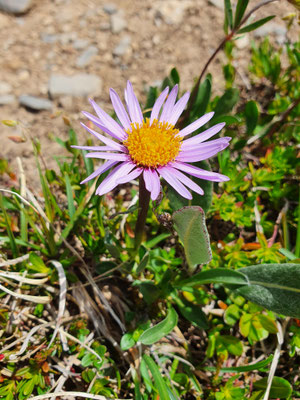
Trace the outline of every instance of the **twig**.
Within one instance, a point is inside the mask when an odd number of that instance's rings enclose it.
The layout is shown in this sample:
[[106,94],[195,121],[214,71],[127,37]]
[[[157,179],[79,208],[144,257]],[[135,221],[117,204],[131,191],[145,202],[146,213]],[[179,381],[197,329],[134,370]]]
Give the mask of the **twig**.
[[[64,391],[55,393],[55,397],[70,396],[75,398],[77,397],[81,397],[90,399],[103,400],[108,400],[108,398],[104,396],[100,395],[96,395],[83,392],[67,391],[69,392]],[[49,393],[41,395],[40,395],[29,398],[32,400],[40,400],[47,399],[53,397],[53,393]],[[115,398],[114,400],[125,400],[123,399],[119,399]]]
[[[4,267],[8,266],[15,265],[22,262],[27,260],[29,258],[29,254],[26,254],[26,255],[13,259],[1,262],[0,265],[0,267]],[[10,192],[15,194],[17,194],[14,192]],[[1,188],[0,190],[2,190]]]
[[275,223],[273,233],[271,237],[268,242],[268,247],[270,248],[274,244],[276,237],[278,233],[279,226],[282,219],[283,215],[287,213],[288,207],[288,202],[287,200],[284,206],[280,212]]
[[285,330],[290,319],[291,318],[286,318],[282,327],[278,320],[277,323],[277,329],[278,327],[277,338],[278,342],[275,350],[273,359],[271,365],[269,374],[267,382],[267,388],[264,395],[263,400],[268,400],[272,384],[273,379],[276,371],[277,366],[279,361],[281,348],[284,341],[284,338]]
[[231,40],[241,27],[248,19],[252,14],[260,8],[272,2],[279,1],[277,0],[264,0],[251,9],[245,16],[241,21],[238,26],[235,27],[229,34],[225,36],[211,56],[206,63],[202,70],[192,91],[188,104],[187,108],[180,119],[178,125],[180,130],[184,125],[184,124],[188,119],[193,106],[196,100],[200,85],[201,81],[209,66],[221,49],[223,48],[227,41]]

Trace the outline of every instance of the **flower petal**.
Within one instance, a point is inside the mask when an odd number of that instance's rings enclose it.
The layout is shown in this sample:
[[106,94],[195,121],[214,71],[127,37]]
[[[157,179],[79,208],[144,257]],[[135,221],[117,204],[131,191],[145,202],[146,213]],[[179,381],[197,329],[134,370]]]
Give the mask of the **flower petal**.
[[127,82],[126,97],[127,105],[129,113],[132,123],[137,123],[142,124],[143,122],[143,115],[138,101],[134,93],[132,85],[130,81]]
[[143,168],[137,168],[125,176],[118,179],[115,181],[119,184],[123,184],[129,182],[134,179],[138,177],[143,171]]
[[225,123],[220,123],[216,125],[195,136],[188,139],[184,140],[183,144],[188,145],[193,145],[204,142],[219,132],[225,125]]
[[188,135],[207,123],[213,116],[214,114],[214,112],[210,112],[202,116],[202,117],[190,124],[179,132],[179,133],[182,137]]
[[101,195],[105,194],[113,189],[118,185],[117,180],[118,179],[124,176],[127,176],[128,174],[135,166],[133,163],[127,162],[123,162],[113,169],[109,174],[103,181],[99,186],[96,191],[96,194]]
[[124,128],[124,129],[128,130],[127,129],[131,130],[131,127],[129,118],[124,106],[117,93],[112,89],[110,89],[110,98],[117,116]]
[[230,180],[227,176],[217,173],[202,169],[195,166],[176,161],[170,164],[172,167],[180,170],[198,178],[205,180],[213,181],[217,182],[221,182]]
[[98,168],[90,175],[81,182],[81,184],[83,184],[87,182],[105,172],[113,166],[117,164],[119,162],[117,161],[111,160],[104,163]]
[[197,193],[201,195],[205,194],[204,193],[203,189],[188,177],[179,171],[174,168],[170,168],[169,170],[172,175],[173,175],[180,181],[190,189]]
[[168,119],[171,115],[177,96],[178,90],[178,85],[176,84],[171,91],[164,105],[161,116],[160,117],[160,122],[168,122]]
[[153,120],[158,119],[159,113],[167,95],[168,95],[169,89],[169,87],[166,87],[162,93],[159,96],[155,102],[153,107],[152,110],[150,118],[150,125],[152,124]]
[[155,201],[160,193],[161,187],[160,183],[160,179],[156,171],[154,170],[149,170],[151,171],[152,179],[152,184],[151,199]]
[[152,191],[152,179],[151,170],[149,168],[145,168],[143,172],[143,177],[145,184],[146,189],[150,192]]
[[175,105],[169,118],[168,117],[168,122],[173,125],[175,125],[187,104],[190,96],[190,92],[186,92],[178,101]]
[[123,140],[126,139],[127,135],[126,133],[119,124],[96,104],[94,100],[90,99],[90,102],[98,116],[99,116],[100,120],[106,128],[114,134],[119,140]]
[[[94,125],[100,128],[100,129],[114,138],[118,140],[120,140],[119,137],[104,126],[99,118],[88,112],[83,111],[82,114],[86,116]],[[95,131],[91,132],[94,136],[100,138],[96,135],[100,135]],[[84,127],[86,127],[87,126],[82,123],[80,124]]]
[[232,138],[230,137],[223,137],[221,138],[220,138],[212,140],[202,143],[203,142],[198,143],[194,143],[186,141],[183,142],[181,146],[181,151],[183,152],[189,150],[195,150],[207,149],[216,146],[225,144],[226,145],[230,142]]
[[204,160],[214,156],[215,155],[219,152],[226,148],[228,145],[223,145],[217,146],[211,149],[204,152],[200,151],[196,152],[190,151],[186,151],[183,153],[181,153],[177,156],[175,161],[191,162],[195,162]]
[[174,177],[170,171],[171,169],[166,166],[157,169],[159,173],[182,197],[189,199],[193,199],[191,194],[188,190],[178,179]]
[[85,128],[83,129],[85,129],[92,134],[101,141],[110,147],[111,147],[118,151],[124,151],[124,146],[123,146],[119,143],[116,142],[111,139],[106,137],[90,128],[83,123],[80,124]]
[[129,158],[127,154],[121,153],[108,153],[92,152],[94,153],[89,153],[84,157],[90,158],[103,159],[121,161],[128,161]]

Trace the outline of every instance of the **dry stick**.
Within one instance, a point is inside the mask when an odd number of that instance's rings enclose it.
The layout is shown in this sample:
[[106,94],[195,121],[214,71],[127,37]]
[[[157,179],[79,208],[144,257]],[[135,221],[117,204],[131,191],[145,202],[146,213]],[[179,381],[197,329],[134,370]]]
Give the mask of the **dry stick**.
[[270,248],[274,244],[276,237],[278,233],[279,226],[282,219],[283,215],[287,213],[288,209],[288,205],[289,205],[288,201],[286,201],[284,206],[280,212],[275,223],[273,233],[271,237],[268,242],[268,247]]
[[192,91],[188,104],[187,108],[180,119],[178,124],[178,128],[181,129],[183,128],[185,123],[189,118],[191,111],[197,97],[201,81],[204,75],[210,64],[216,56],[226,43],[228,41],[232,39],[232,38],[253,13],[263,6],[264,6],[272,2],[279,1],[277,0],[265,0],[260,3],[250,10],[246,15],[241,21],[239,25],[232,30],[221,42],[214,52],[208,60],[203,69]]
[[[56,397],[68,396],[76,398],[77,397],[82,397],[86,399],[104,400],[108,400],[108,398],[104,396],[100,395],[96,395],[83,392],[67,391],[63,391],[55,394]],[[47,393],[49,394],[45,394],[32,397],[31,400],[41,400],[51,398],[53,395],[53,393]],[[112,400],[122,400],[124,399],[120,399],[116,398]]]

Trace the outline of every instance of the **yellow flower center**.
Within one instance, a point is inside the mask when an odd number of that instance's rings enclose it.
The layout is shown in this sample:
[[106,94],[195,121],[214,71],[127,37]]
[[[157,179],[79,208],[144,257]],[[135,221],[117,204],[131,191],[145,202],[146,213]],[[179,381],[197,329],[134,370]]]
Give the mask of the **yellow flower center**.
[[150,119],[146,119],[142,124],[131,124],[132,130],[127,130],[128,138],[123,143],[128,149],[129,154],[133,162],[140,166],[157,168],[155,167],[166,165],[169,161],[174,161],[180,150],[182,139],[179,135],[179,130],[174,128],[175,127],[167,122],[158,122],[158,120],[154,120],[150,126]]

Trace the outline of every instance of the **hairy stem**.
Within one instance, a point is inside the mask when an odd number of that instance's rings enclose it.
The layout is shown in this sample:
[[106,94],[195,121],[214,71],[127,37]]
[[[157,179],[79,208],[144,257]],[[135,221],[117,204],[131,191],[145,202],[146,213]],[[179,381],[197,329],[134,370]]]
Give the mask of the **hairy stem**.
[[150,192],[146,189],[145,184],[143,177],[143,175],[140,175],[139,182],[139,211],[135,229],[135,249],[138,249],[141,243],[146,221],[150,200]]

